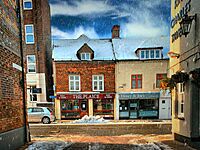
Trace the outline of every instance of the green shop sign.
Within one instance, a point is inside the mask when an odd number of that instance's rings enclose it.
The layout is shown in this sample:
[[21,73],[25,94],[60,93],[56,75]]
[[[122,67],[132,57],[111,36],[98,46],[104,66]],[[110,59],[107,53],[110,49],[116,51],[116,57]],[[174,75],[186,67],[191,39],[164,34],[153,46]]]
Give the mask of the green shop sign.
[[127,93],[129,94],[125,93],[127,94],[119,94],[119,98],[120,100],[135,99],[156,99],[160,97],[160,93]]

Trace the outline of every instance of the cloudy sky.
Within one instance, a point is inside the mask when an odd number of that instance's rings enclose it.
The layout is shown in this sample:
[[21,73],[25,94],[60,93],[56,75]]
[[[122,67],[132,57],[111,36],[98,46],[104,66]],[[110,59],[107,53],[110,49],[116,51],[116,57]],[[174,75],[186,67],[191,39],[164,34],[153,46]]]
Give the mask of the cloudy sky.
[[73,39],[78,38],[81,34],[85,34],[90,38],[111,38],[111,30],[112,26],[116,24],[120,25],[120,36],[124,38],[140,38],[153,37],[158,36],[165,35],[169,36],[170,16],[170,0],[50,0],[51,14],[52,33],[54,39],[59,39],[63,38],[68,39]]

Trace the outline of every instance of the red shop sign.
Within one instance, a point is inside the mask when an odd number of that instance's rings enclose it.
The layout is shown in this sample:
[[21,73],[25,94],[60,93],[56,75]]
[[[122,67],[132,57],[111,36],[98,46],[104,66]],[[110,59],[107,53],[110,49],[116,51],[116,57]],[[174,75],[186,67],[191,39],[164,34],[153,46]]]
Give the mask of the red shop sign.
[[57,97],[57,99],[61,100],[66,99],[75,99],[73,100],[78,99],[113,99],[115,96],[115,94],[58,94]]

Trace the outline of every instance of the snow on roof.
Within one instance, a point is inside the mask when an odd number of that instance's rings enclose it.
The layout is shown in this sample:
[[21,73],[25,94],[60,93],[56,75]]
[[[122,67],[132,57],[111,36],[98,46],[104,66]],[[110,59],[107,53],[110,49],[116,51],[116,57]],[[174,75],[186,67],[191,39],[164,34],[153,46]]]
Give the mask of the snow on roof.
[[[87,43],[90,48],[94,51],[94,59],[92,60],[115,60],[115,56],[117,60],[136,59],[140,59],[136,56],[135,51],[139,48],[164,47],[163,48],[163,52],[164,58],[167,58],[167,53],[169,50],[169,37],[164,36],[160,37],[153,38],[139,39],[124,39],[120,38],[116,39],[91,39],[86,36],[87,35],[82,35],[77,39],[63,39],[53,40],[53,47],[54,45],[53,52],[53,56],[54,60],[79,60],[76,55],[78,50],[85,44],[83,43]],[[114,53],[113,55],[113,51],[114,49]]]
[[54,60],[79,60],[76,55],[78,50],[85,44],[83,43],[87,43],[90,48],[94,51],[94,59],[92,60],[114,60],[113,52],[112,47],[111,41],[109,39],[105,40],[94,39],[90,39],[86,36],[85,35],[81,35],[78,39],[70,39],[54,40],[53,43],[54,47],[53,52],[53,56]]

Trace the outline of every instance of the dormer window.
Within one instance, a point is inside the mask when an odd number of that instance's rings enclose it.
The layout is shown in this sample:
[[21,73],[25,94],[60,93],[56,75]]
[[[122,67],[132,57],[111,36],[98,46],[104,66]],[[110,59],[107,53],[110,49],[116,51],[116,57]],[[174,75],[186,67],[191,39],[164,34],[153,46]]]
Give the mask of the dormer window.
[[161,59],[162,57],[162,47],[157,47],[159,48],[138,48],[136,51],[137,56],[141,59]]
[[81,53],[81,60],[91,60],[91,56],[90,53]]

